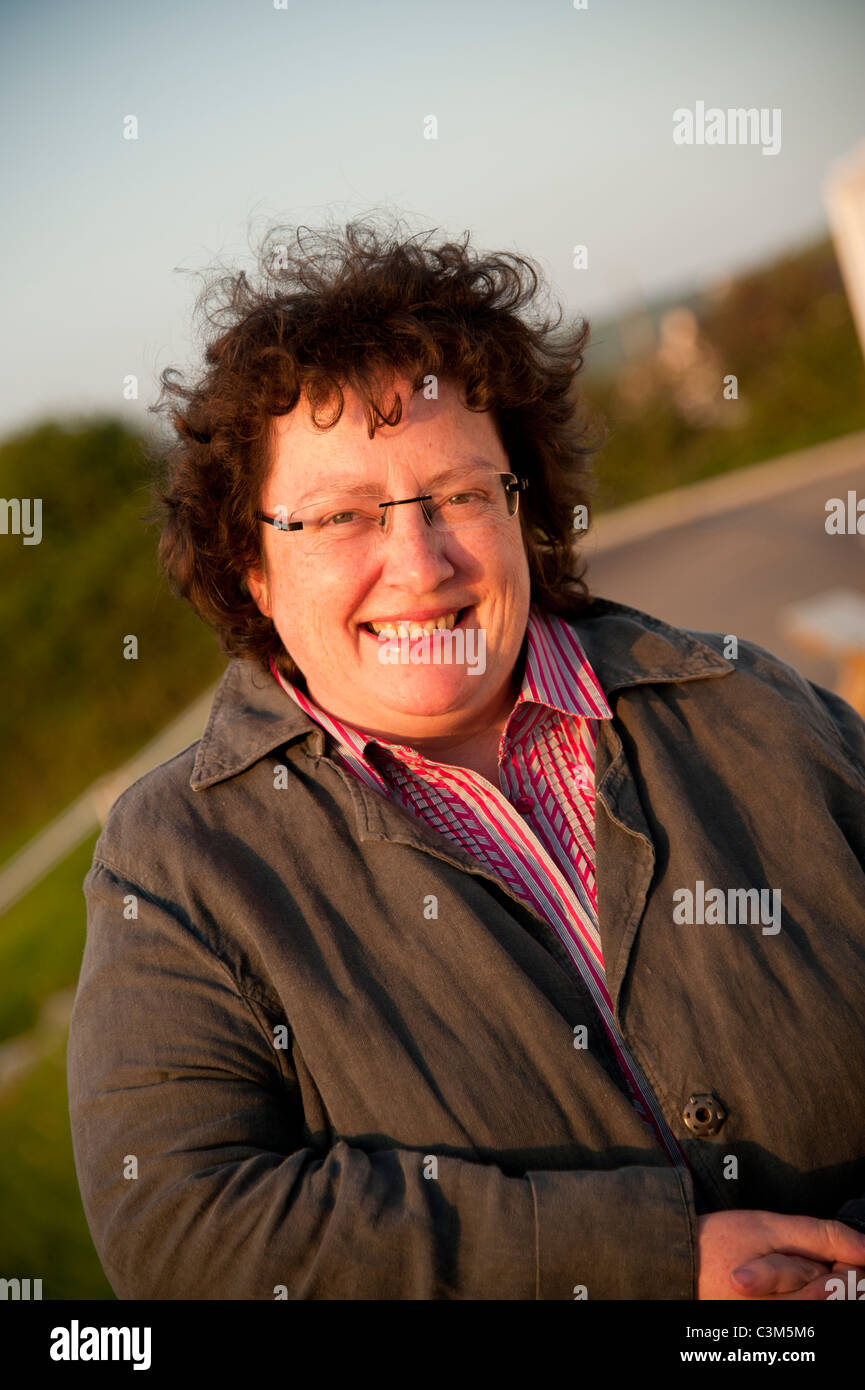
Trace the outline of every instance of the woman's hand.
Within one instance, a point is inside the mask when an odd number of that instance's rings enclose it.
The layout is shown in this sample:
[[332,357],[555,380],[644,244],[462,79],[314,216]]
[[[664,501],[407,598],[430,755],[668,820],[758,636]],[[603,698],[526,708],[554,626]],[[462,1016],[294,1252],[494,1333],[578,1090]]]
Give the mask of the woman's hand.
[[698,1300],[790,1299],[823,1300],[827,1298],[826,1281],[834,1272],[844,1278],[842,1270],[865,1265],[865,1236],[841,1222],[762,1211],[738,1210],[712,1213],[698,1219]]

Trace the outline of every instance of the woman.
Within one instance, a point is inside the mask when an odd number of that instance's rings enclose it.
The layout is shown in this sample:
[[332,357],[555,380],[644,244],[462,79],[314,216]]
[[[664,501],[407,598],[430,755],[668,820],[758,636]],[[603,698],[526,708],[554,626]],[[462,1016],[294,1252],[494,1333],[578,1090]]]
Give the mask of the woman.
[[865,1266],[865,1116],[861,1003],[865,955],[865,725],[845,703],[746,641],[730,661],[720,635],[683,632],[636,610],[590,596],[571,549],[575,508],[588,506],[589,443],[572,394],[587,329],[562,336],[525,316],[539,280],[526,260],[391,238],[354,224],[340,237],[276,247],[261,288],[225,281],[205,372],[188,387],[163,374],[177,437],[163,488],[162,562],[175,588],[216,631],[230,660],[202,739],[124,792],[109,815],[85,883],[89,932],[68,1047],[70,1100],[78,1177],[94,1243],[121,1298],[829,1298],[834,1274]]

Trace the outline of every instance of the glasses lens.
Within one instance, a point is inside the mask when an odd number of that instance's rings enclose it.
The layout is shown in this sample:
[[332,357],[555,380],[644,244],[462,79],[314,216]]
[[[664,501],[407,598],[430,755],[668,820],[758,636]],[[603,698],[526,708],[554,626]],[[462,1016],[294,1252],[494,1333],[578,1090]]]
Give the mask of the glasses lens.
[[423,503],[399,503],[383,509],[379,505],[385,498],[335,494],[323,497],[294,511],[289,520],[303,523],[303,529],[295,533],[305,546],[314,550],[361,549],[371,545],[389,529],[387,516],[382,526],[383,513],[396,511],[398,506],[407,505],[423,506],[430,517],[432,528],[444,533],[491,528],[505,523],[517,510],[518,492],[507,493],[503,484],[516,481],[513,474],[502,475],[483,470],[455,473]]
[[511,514],[511,494],[505,492],[504,482],[510,480],[511,476],[485,472],[449,482],[447,489],[443,491],[428,505],[435,508],[433,523],[447,532],[496,526],[506,521]]

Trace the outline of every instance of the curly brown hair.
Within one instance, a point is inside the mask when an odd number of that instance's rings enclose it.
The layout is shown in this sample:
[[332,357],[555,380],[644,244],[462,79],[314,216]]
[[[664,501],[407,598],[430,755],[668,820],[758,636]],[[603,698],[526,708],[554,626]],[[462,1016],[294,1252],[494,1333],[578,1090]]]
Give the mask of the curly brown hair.
[[[153,514],[162,524],[158,558],[174,594],[185,599],[215,631],[225,654],[276,664],[290,680],[303,684],[302,674],[248,591],[244,575],[263,564],[260,524],[255,515],[272,462],[271,419],[294,410],[304,389],[317,428],[332,428],[341,417],[346,385],[363,399],[370,439],[378,425],[397,425],[403,412],[399,393],[387,411],[379,395],[382,380],[400,374],[419,392],[430,373],[460,386],[468,409],[491,412],[513,471],[531,480],[518,512],[529,564],[532,600],[549,613],[571,614],[590,601],[584,562],[573,555],[575,507],[591,503],[590,459],[603,440],[587,437],[598,425],[583,409],[573,388],[590,330],[584,318],[560,334],[561,307],[556,321],[520,317],[544,283],[534,261],[507,252],[480,256],[463,240],[430,247],[431,232],[402,236],[398,225],[387,234],[368,221],[354,221],[341,230],[298,227],[291,237],[273,228],[260,245],[258,283],[251,283],[245,272],[219,273],[200,293],[195,307],[213,331],[205,349],[206,371],[187,386],[174,367],[161,372],[162,392],[151,412],[169,412],[175,436],[160,455]],[[333,417],[322,425],[316,412],[335,401]]]

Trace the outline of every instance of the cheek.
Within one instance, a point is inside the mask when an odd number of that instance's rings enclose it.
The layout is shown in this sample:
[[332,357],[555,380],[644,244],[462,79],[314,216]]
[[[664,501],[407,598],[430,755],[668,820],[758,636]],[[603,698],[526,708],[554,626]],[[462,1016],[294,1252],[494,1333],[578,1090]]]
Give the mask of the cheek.
[[342,575],[324,583],[321,572],[316,572],[313,565],[296,571],[290,579],[283,577],[276,594],[282,628],[295,634],[295,641],[310,642],[318,645],[338,640],[350,626],[352,616],[361,608],[366,586],[358,582],[358,573]]
[[524,542],[521,535],[517,533],[499,553],[499,567],[501,571],[512,577],[518,576],[521,580],[528,575],[529,564]]

